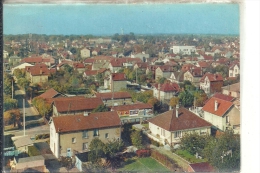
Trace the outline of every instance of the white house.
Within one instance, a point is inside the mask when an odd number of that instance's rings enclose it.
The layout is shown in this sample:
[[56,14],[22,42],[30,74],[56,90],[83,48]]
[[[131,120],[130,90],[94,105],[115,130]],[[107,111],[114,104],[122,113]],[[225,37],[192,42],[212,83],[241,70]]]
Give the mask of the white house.
[[196,50],[195,46],[173,46],[169,49],[172,50],[172,53],[176,54],[191,55],[191,54],[196,52]]
[[170,100],[173,97],[180,91],[180,88],[178,84],[176,83],[166,83],[162,84],[155,84],[153,90],[153,96],[159,100],[162,101]]
[[240,68],[239,64],[234,64],[230,66],[229,69],[229,77],[237,77],[240,73]]

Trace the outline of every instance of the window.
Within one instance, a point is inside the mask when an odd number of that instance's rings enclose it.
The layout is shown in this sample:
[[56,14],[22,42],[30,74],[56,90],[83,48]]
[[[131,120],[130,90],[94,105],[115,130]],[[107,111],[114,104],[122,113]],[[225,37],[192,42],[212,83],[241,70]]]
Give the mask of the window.
[[182,132],[180,131],[178,131],[174,133],[174,138],[177,138],[182,137]]
[[76,143],[76,138],[74,136],[72,139],[72,143]]
[[226,116],[226,123],[229,123],[229,116]]
[[93,134],[93,136],[99,136],[99,130],[98,129],[94,129]]
[[201,129],[200,132],[201,136],[202,135],[207,133],[207,129]]
[[84,138],[88,138],[88,131],[83,131],[83,133],[82,137]]
[[165,137],[165,130],[163,129],[161,129],[161,135]]
[[105,135],[105,138],[109,138],[109,134],[107,132]]
[[83,144],[83,150],[87,150],[88,148],[88,142],[84,143]]

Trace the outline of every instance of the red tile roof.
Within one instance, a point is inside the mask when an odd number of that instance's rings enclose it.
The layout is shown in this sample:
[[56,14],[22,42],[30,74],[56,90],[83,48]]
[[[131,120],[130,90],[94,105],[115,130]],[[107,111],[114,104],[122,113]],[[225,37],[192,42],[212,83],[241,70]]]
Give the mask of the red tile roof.
[[71,97],[65,98],[66,97],[62,98],[58,98],[54,100],[54,104],[56,107],[58,112],[62,112],[77,111],[81,111],[94,109],[100,105],[103,105],[101,98],[85,98]]
[[71,132],[76,131],[88,130],[92,129],[105,128],[114,127],[118,127],[122,124],[121,123],[120,119],[116,112],[100,112],[96,113],[92,113],[87,116],[80,115],[62,116],[57,117],[53,117],[53,122],[57,133]]
[[163,65],[156,67],[159,68],[164,72],[173,72],[173,70],[172,66],[168,65]]
[[52,98],[53,98],[58,95],[61,94],[52,88],[48,90],[39,96],[37,96],[45,99]]
[[50,74],[50,70],[48,69],[46,65],[36,65],[34,66],[27,66],[26,65],[25,70],[33,76],[45,75],[49,75]]
[[190,167],[196,172],[211,172],[215,171],[213,167],[214,166],[212,166],[207,162],[203,162],[201,163],[196,163],[190,164]]
[[[208,102],[204,105],[202,109],[203,111],[211,113],[215,115],[220,116],[222,117],[233,105],[233,103],[229,101],[223,100],[218,98],[212,97]],[[217,109],[215,112],[215,101],[217,101]]]
[[98,74],[98,70],[87,70],[84,72],[86,76],[90,76],[97,75]]
[[199,62],[198,63],[201,68],[206,68],[210,66],[208,62],[201,61]]
[[217,81],[223,81],[223,78],[221,74],[215,74],[207,73],[201,78],[200,82],[204,82],[204,81],[207,76],[210,82]]
[[111,92],[107,92],[109,93],[96,93],[96,97],[100,97],[102,99],[112,99],[113,96],[114,98],[115,99],[119,99],[128,98],[132,98],[130,94],[131,93],[125,92],[114,92],[114,94]]
[[231,102],[235,100],[235,98],[230,96],[219,93],[214,94],[212,97],[217,98],[224,100],[229,101]]
[[82,63],[75,63],[73,64],[74,68],[85,68],[84,64]]
[[135,103],[137,104],[126,105],[114,106],[112,109],[112,110],[117,111],[124,111],[128,110],[143,109],[152,109],[153,106],[149,104],[143,103]]
[[148,120],[147,121],[168,131],[174,131],[191,129],[195,128],[208,127],[212,126],[212,124],[206,121],[195,114],[191,112],[183,107],[182,107],[178,109],[178,117],[176,117],[176,111],[175,109],[168,111]]
[[41,57],[26,57],[28,58],[24,58],[20,61],[22,62],[33,63],[38,63],[43,62],[43,58]]
[[162,91],[166,92],[170,92],[175,91],[173,92],[178,92],[180,89],[179,85],[176,83],[165,83],[160,85],[160,90],[159,88],[159,84],[155,83],[157,84],[154,85],[156,89]]
[[110,74],[112,75],[112,80],[115,81],[122,81],[126,80],[125,74],[123,73],[114,73]]

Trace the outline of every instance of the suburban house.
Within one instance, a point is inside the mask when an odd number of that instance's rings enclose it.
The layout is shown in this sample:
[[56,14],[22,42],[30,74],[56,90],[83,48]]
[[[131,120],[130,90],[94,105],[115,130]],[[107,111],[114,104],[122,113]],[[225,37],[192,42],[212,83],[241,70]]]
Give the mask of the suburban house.
[[203,89],[207,95],[208,94],[209,94],[217,92],[221,92],[221,88],[223,87],[223,82],[224,84],[223,78],[221,74],[216,74],[206,73],[200,80],[200,89]]
[[80,52],[81,58],[89,58],[90,56],[90,50],[86,48],[83,48]]
[[237,83],[223,87],[222,88],[222,92],[223,94],[231,96],[236,98],[240,98],[240,82]]
[[136,63],[133,67],[134,70],[139,69],[146,70],[147,66],[148,68],[148,63],[144,62],[140,62]]
[[11,69],[11,73],[13,74],[14,70],[19,69],[25,69],[25,68],[30,66],[34,66],[34,65],[27,63],[23,63],[19,65],[18,65]]
[[14,56],[10,56],[9,59],[9,63],[16,64],[20,63],[21,59],[21,57],[16,56],[15,54]]
[[139,62],[143,62],[138,58],[113,58],[110,62],[108,66],[108,67],[111,71],[111,72],[115,73],[113,72],[117,72],[122,68],[124,67],[122,66],[128,67],[128,66],[132,67],[135,63]]
[[176,96],[176,94],[180,91],[180,87],[177,83],[173,83],[167,82],[168,83],[160,84],[155,84],[153,90],[153,96],[159,100],[164,102],[165,101],[169,101],[172,97]]
[[134,53],[136,54],[131,53],[131,58],[138,58],[144,62],[144,61],[150,57],[149,54],[141,53]]
[[73,66],[74,70],[76,70],[80,73],[83,73],[85,70],[85,65],[82,63],[74,63]]
[[84,116],[84,115],[67,116],[53,117],[50,122],[50,148],[54,155],[58,158],[61,156],[66,156],[70,157],[76,154],[90,151],[89,150],[89,146],[91,142],[94,138],[98,138],[106,143],[110,140],[117,139],[121,140],[121,122],[119,117],[115,111],[111,111],[109,112],[104,112],[92,113],[88,115]]
[[123,105],[111,107],[111,111],[116,111],[118,115],[123,123],[130,122],[132,123],[137,122],[141,122],[150,118],[153,116],[153,107],[152,105],[145,103],[138,102],[131,104],[127,105]]
[[169,78],[167,79],[169,80],[173,83],[182,83],[184,78],[184,72],[182,71],[175,71],[177,72],[172,72]]
[[124,73],[113,73],[109,76],[104,78],[104,88],[109,88],[112,92],[116,92],[121,90],[122,88],[126,88],[127,86],[127,81],[126,77]]
[[54,117],[58,116],[73,115],[82,114],[86,115],[88,114],[94,109],[100,105],[103,105],[101,98],[87,98],[79,96],[74,96],[76,97],[65,97],[55,98],[53,101],[53,115]]
[[159,79],[164,77],[165,78],[169,78],[171,74],[174,70],[173,70],[172,66],[166,65],[161,65],[163,66],[158,66],[155,71],[155,79]]
[[195,46],[173,46],[169,49],[172,50],[172,53],[176,54],[191,55],[191,54],[196,52],[196,50]]
[[236,63],[234,64],[232,64],[229,68],[229,77],[237,77],[240,73],[240,65]]
[[159,142],[164,145],[166,144],[173,145],[180,143],[180,138],[186,133],[190,133],[195,132],[201,135],[211,134],[211,128],[212,124],[206,121],[190,111],[183,107],[178,108],[178,105],[174,110],[170,110],[161,114],[160,114],[153,118],[147,120],[149,123],[149,128],[150,132],[148,132],[148,137]]
[[34,66],[30,66],[25,68],[26,74],[26,78],[30,80],[30,82],[34,84],[47,82],[48,80],[49,75],[53,72],[55,72],[55,69],[53,69],[49,70],[47,66],[44,64],[37,64]]
[[199,67],[192,67],[192,68],[184,73],[184,80],[190,81],[191,83],[197,87],[201,86],[200,85],[200,79],[202,78],[203,74],[203,72],[201,68]]
[[101,98],[102,102],[103,100],[104,105],[109,106],[107,107],[114,106],[123,105],[132,104],[132,99],[131,95],[127,92],[107,92],[105,93],[95,93],[96,97]]
[[224,131],[227,129],[230,129],[239,130],[240,126],[240,112],[234,105],[231,101],[227,101],[227,99],[212,97],[213,98],[209,99],[203,107],[201,116],[207,121],[213,124],[216,128],[221,130]]

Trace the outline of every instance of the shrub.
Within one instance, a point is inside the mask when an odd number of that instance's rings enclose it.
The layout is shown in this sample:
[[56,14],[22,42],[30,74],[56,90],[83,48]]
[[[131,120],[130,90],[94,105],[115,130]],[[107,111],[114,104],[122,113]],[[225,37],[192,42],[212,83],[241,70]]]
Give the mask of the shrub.
[[161,146],[160,145],[160,143],[152,139],[151,140],[151,144],[157,147]]

